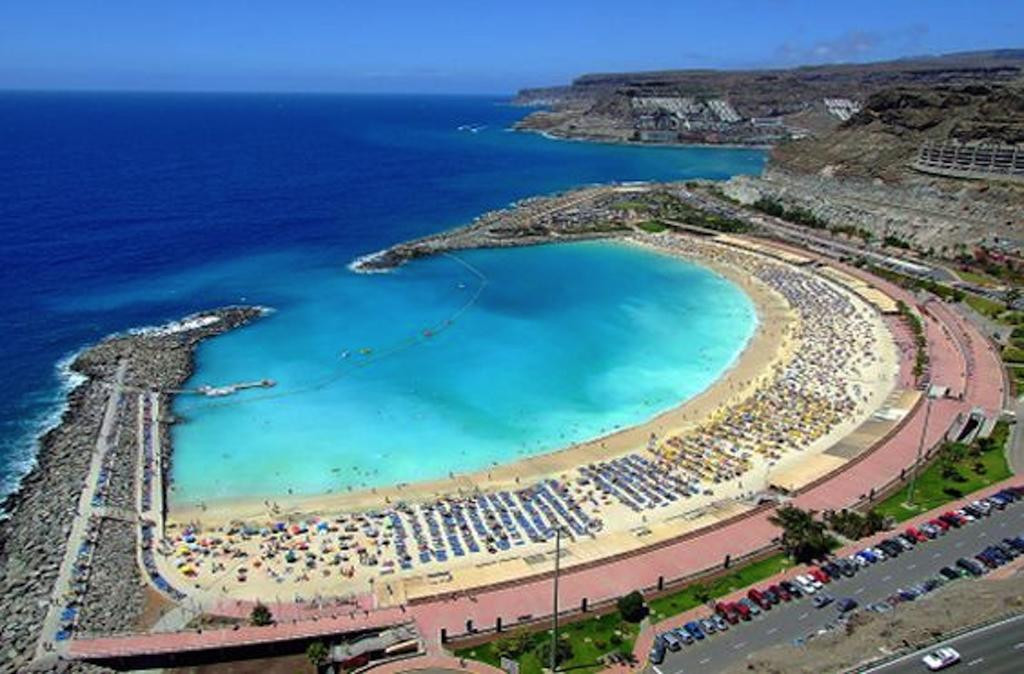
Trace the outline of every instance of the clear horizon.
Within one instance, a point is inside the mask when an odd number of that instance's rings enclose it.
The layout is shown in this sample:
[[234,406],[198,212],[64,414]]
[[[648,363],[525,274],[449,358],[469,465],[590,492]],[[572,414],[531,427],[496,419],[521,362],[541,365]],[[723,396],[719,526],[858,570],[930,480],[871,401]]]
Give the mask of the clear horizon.
[[969,4],[955,1],[895,4],[869,0],[856,6],[828,6],[807,0],[777,1],[753,5],[738,2],[688,3],[669,7],[653,2],[633,3],[627,10],[609,0],[559,3],[555,8],[539,2],[484,8],[461,0],[433,8],[401,0],[354,7],[314,1],[299,11],[270,2],[229,0],[212,5],[184,2],[168,6],[144,5],[117,0],[97,4],[56,0],[0,7],[0,91],[151,91],[229,93],[375,93],[512,95],[517,89],[564,84],[584,73],[699,68],[733,70],[867,62],[964,51],[1012,48],[1024,32],[1024,10],[1009,3],[983,0]]

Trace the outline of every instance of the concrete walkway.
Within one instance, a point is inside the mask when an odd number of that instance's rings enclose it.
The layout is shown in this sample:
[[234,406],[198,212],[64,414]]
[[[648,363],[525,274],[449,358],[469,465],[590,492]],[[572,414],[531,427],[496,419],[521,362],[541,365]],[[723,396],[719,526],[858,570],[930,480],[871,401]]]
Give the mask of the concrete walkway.
[[58,659],[67,655],[69,641],[56,641],[55,637],[62,624],[61,615],[66,604],[66,597],[70,596],[72,575],[80,548],[86,540],[90,519],[101,509],[92,505],[97,489],[100,473],[110,446],[116,441],[114,430],[123,393],[122,389],[127,363],[121,360],[117,368],[114,381],[109,389],[109,395],[89,469],[80,497],[52,593],[49,600],[49,607],[41,628],[33,668],[42,669],[52,668]]

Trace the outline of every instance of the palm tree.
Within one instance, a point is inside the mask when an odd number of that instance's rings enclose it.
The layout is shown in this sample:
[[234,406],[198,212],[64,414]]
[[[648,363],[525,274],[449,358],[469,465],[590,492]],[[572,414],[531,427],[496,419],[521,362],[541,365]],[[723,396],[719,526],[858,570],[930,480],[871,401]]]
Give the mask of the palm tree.
[[307,657],[317,671],[326,662],[329,653],[326,645],[321,641],[314,641],[309,644],[306,650]]
[[876,510],[872,509],[866,513],[864,522],[865,530],[864,535],[869,535],[885,529],[888,523],[887,518]]
[[822,557],[827,554],[834,540],[827,532],[825,523],[814,518],[816,512],[812,510],[805,510],[789,505],[784,505],[768,518],[771,523],[782,528],[781,544],[786,553],[798,562],[803,563]]

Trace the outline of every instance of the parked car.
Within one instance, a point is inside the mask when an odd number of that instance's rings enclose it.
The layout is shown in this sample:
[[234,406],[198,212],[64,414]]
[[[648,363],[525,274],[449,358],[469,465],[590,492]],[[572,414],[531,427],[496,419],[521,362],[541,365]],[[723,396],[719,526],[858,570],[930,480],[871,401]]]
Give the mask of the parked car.
[[940,568],[939,573],[949,580],[955,580],[961,577],[961,574],[946,565],[945,567]]
[[733,606],[727,603],[720,602],[715,605],[716,613],[730,623],[735,624],[739,621],[740,617]]
[[656,665],[660,664],[664,661],[666,649],[663,639],[660,636],[655,640],[650,652],[649,657],[650,662]]
[[695,640],[691,634],[684,629],[685,628],[680,627],[671,631],[684,645],[689,645],[693,644]]
[[834,601],[832,597],[827,594],[823,593],[815,597],[813,601],[814,606],[819,609],[824,607],[830,604]]
[[850,598],[841,598],[837,603],[837,608],[839,612],[844,614],[852,611],[857,608],[858,604],[854,599]]
[[702,640],[706,637],[699,625],[696,621],[690,621],[684,625],[684,629],[696,640]]
[[705,634],[709,636],[717,632],[717,627],[713,621],[709,618],[705,618],[698,621],[698,623]]
[[978,576],[983,575],[984,571],[982,567],[976,562],[963,557],[961,557],[956,562],[956,566],[965,570],[970,576]]
[[739,616],[742,620],[747,621],[751,619],[753,612],[747,599],[742,599],[734,605]]
[[769,587],[769,590],[783,601],[788,602],[792,600],[792,595],[780,584],[776,584]]
[[794,577],[794,581],[805,595],[813,595],[817,590],[817,589],[808,577],[801,575]]
[[812,567],[814,568],[809,569],[808,573],[814,580],[823,585],[831,582],[830,576],[821,569],[817,567]]
[[716,614],[709,619],[714,623],[716,628],[719,632],[723,632],[728,630],[730,624],[722,615]]
[[905,530],[905,534],[906,534],[912,537],[919,542],[924,542],[928,540],[928,536],[919,529],[914,527],[909,527]]
[[747,594],[748,598],[759,607],[764,610],[769,610],[771,606],[770,602],[759,589],[750,589]]
[[664,632],[661,637],[666,647],[671,651],[676,652],[680,650],[682,646],[682,643],[673,632]]
[[794,581],[785,580],[780,582],[780,586],[784,589],[794,598],[800,599],[804,594],[802,590]]

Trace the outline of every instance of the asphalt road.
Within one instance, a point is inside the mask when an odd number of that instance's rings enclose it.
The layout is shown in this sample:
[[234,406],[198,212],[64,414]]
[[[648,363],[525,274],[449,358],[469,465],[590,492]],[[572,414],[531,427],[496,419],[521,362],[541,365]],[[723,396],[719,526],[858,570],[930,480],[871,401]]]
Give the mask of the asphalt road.
[[[898,590],[914,585],[937,573],[942,566],[955,564],[955,560],[962,556],[972,557],[988,545],[1006,537],[1024,534],[1024,501],[1019,501],[959,529],[951,529],[946,535],[920,544],[896,558],[891,558],[862,569],[852,578],[842,578],[828,584],[818,594],[827,593],[837,600],[848,597],[855,599],[863,610],[866,605],[883,600]],[[684,672],[713,672],[743,661],[747,656],[767,647],[794,642],[816,632],[836,619],[839,613],[834,603],[820,609],[814,608],[811,598],[805,597],[788,603],[780,603],[749,622],[741,622],[724,633],[718,633],[676,652],[667,652],[663,663],[651,668],[658,674],[680,674]],[[1017,653],[1024,659],[1024,652]]]
[[961,654],[961,663],[949,668],[952,671],[967,671],[988,674],[1008,674],[1020,672],[1024,666],[1024,615],[1013,618],[943,642],[932,647],[904,656],[885,665],[869,670],[871,674],[893,674],[918,673],[926,670],[922,662],[924,655],[941,646],[951,646]]

